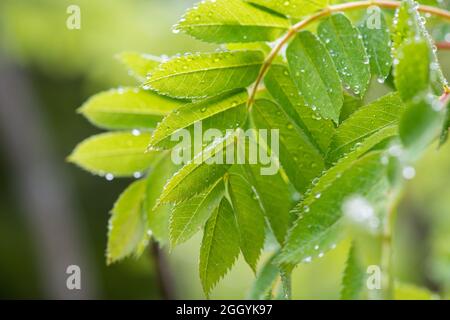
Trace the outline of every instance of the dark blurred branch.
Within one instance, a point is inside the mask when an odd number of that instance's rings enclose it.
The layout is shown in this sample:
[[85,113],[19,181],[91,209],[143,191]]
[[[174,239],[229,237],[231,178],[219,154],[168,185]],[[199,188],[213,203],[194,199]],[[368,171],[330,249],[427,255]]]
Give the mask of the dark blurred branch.
[[[65,174],[62,166],[64,160],[56,157],[52,148],[51,137],[59,134],[47,132],[47,128],[40,114],[40,109],[27,76],[22,69],[3,60],[0,55],[0,141],[1,155],[5,157],[10,166],[10,177],[8,181],[16,194],[16,199],[27,220],[38,262],[39,269],[37,274],[42,283],[46,298],[61,299],[75,298],[82,299],[91,298],[96,286],[90,275],[92,269],[87,262],[78,219],[69,184],[70,180]],[[81,269],[82,290],[68,290],[66,286],[66,268],[70,265],[78,265]]]
[[165,255],[162,249],[161,249],[156,241],[152,241],[150,251],[151,249],[151,254],[155,268],[155,274],[158,285],[160,290],[161,298],[165,300],[172,300],[176,299],[173,277],[171,273],[170,268]]

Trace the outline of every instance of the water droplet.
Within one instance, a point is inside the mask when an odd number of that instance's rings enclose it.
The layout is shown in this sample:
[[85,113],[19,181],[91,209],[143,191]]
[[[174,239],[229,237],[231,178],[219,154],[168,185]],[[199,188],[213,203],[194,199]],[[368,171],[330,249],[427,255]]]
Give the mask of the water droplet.
[[106,180],[108,181],[112,181],[114,179],[114,175],[110,173],[107,173],[105,176]]
[[140,130],[136,129],[133,129],[132,131],[132,135],[135,136],[139,136],[141,134]]
[[403,177],[408,180],[410,180],[414,178],[416,174],[416,171],[414,167],[411,166],[407,166],[403,168],[402,173]]
[[137,179],[141,178],[142,177],[142,173],[140,172],[134,172],[133,177]]
[[315,193],[315,198],[318,199],[321,197],[321,193],[317,193],[316,195]]
[[310,256],[307,257],[302,260],[302,262],[306,263],[310,263],[312,261],[312,257]]

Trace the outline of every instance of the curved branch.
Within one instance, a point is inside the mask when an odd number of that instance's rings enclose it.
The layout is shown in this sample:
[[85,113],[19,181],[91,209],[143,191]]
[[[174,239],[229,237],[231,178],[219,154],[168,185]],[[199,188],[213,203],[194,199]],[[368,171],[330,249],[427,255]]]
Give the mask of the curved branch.
[[[378,6],[383,8],[394,9],[398,8],[402,2],[386,0],[369,0],[367,1],[360,1],[328,6],[329,7],[323,9],[292,26],[285,35],[281,38],[279,42],[272,50],[262,65],[259,73],[250,94],[247,104],[249,108],[253,105],[258,88],[273,61],[277,56],[283,47],[291,38],[295,36],[297,32],[303,29],[310,24],[315,21],[336,12],[347,11],[374,6]],[[450,20],[450,12],[435,7],[423,5],[419,5],[418,9],[419,11],[435,15]]]

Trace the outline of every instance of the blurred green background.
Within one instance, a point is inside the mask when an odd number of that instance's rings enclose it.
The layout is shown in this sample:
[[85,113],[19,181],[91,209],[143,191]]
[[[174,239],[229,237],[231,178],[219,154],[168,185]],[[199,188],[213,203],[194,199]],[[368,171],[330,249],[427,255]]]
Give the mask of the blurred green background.
[[[157,299],[166,297],[159,284],[160,270],[150,249],[139,259],[132,259],[107,267],[104,256],[108,216],[113,203],[130,180],[107,181],[93,176],[67,163],[64,159],[78,142],[99,131],[74,111],[91,95],[101,90],[135,83],[113,55],[125,51],[141,51],[157,55],[214,49],[182,35],[172,34],[171,28],[186,8],[192,5],[193,0],[1,0],[0,5],[0,298],[36,298]],[[450,291],[450,160],[450,144],[438,151],[433,146],[418,165],[416,178],[410,182],[401,206],[395,239],[396,269],[398,279],[442,293]],[[344,242],[323,258],[295,269],[293,288],[294,298],[335,299],[339,298],[340,284],[349,244]],[[169,253],[165,253],[163,270],[172,279],[173,289],[170,297],[189,299],[203,298],[197,271],[199,236]],[[245,298],[253,278],[251,270],[241,261],[213,292],[212,298],[235,299]],[[80,265],[82,273],[82,291],[66,290],[66,267],[71,264]],[[66,29],[67,7],[73,3],[81,7],[81,30]],[[442,52],[440,56],[446,73],[450,74],[450,53]],[[376,87],[373,96],[386,88]]]

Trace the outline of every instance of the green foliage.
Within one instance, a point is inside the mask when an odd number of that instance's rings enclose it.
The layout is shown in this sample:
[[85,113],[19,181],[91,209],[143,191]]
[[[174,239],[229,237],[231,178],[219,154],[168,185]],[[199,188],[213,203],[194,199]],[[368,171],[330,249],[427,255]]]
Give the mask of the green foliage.
[[288,47],[286,54],[290,69],[295,71],[292,75],[294,81],[297,85],[305,101],[313,110],[317,110],[322,117],[333,120],[337,124],[339,120],[339,115],[343,102],[343,96],[341,84],[337,70],[331,57],[324,46],[315,35],[308,31],[301,31],[295,38]]
[[220,204],[213,211],[211,216],[205,226],[203,238],[200,251],[200,277],[205,293],[208,295],[213,286],[221,279],[233,265],[239,254],[239,240],[235,236],[237,232],[235,218],[232,209],[227,199],[223,199]]
[[380,26],[378,27],[372,25],[378,21],[370,21],[371,17],[368,15],[364,18],[359,28],[363,38],[364,43],[370,62],[371,73],[377,77],[378,82],[383,83],[388,76],[392,65],[391,46],[391,40],[389,31],[384,14],[380,11]]
[[145,225],[143,222],[143,199],[145,194],[146,180],[140,180],[131,184],[123,193],[115,204],[112,210],[112,216],[109,222],[109,231],[108,238],[107,259],[109,263],[118,260],[132,253],[140,242],[144,235],[145,229]]
[[129,88],[120,88],[97,94],[88,100],[78,111],[82,114],[92,123],[98,127],[112,130],[121,129],[150,129],[155,127],[156,123],[162,120],[162,118],[173,110],[181,106],[182,102],[161,96],[144,90]]
[[136,175],[140,175],[146,171],[157,158],[158,153],[154,152],[145,152],[150,137],[149,133],[139,132],[137,135],[130,132],[115,132],[113,133],[105,133],[93,136],[87,139],[78,145],[68,159],[72,162],[89,171],[95,174],[110,177],[126,177]]
[[[174,30],[183,32],[203,41],[224,44],[217,52],[180,55],[163,62],[146,54],[124,53],[119,58],[142,84],[142,88],[117,89],[98,94],[86,102],[80,110],[93,124],[106,129],[133,130],[129,132],[104,133],[85,140],[74,151],[68,159],[95,174],[137,178],[118,200],[113,210],[108,245],[108,262],[142,252],[150,238],[173,247],[187,241],[203,229],[199,268],[201,282],[206,295],[231,268],[240,253],[257,277],[249,297],[256,299],[272,298],[279,279],[282,288],[276,298],[290,298],[290,273],[295,266],[323,256],[345,237],[354,238],[348,227],[348,201],[356,197],[362,200],[380,223],[372,230],[377,236],[372,239],[375,247],[381,247],[381,234],[386,228],[388,210],[396,204],[392,196],[402,184],[389,178],[402,176],[402,167],[411,163],[441,133],[444,142],[448,126],[447,96],[437,99],[436,88],[446,86],[426,30],[413,2],[405,0],[397,11],[391,33],[381,10],[379,25],[373,28],[370,12],[356,28],[353,19],[323,1],[235,0],[208,0],[189,10]],[[362,269],[355,247],[350,251],[343,279],[342,299],[361,298]],[[173,163],[173,152],[179,152],[177,138],[195,134],[200,124],[203,130],[214,129],[222,135],[191,141],[180,150],[189,154],[188,161],[179,166]],[[371,90],[370,80],[375,77],[382,83],[392,77],[396,90],[367,103],[366,93]],[[251,154],[252,148],[242,144],[242,137],[257,144],[259,155],[265,151],[277,170],[272,174],[262,174],[267,164]],[[321,14],[302,21],[289,31],[291,18],[303,18],[317,12]],[[272,255],[258,272],[258,263],[264,251],[272,251]],[[279,136],[279,147],[272,143]],[[318,22],[316,29],[308,22]]]
[[349,252],[343,277],[342,283],[341,300],[357,300],[361,298],[361,292],[364,285],[365,274],[365,270],[363,270],[362,264],[358,256],[358,252],[354,244],[353,244]]
[[217,0],[213,1],[205,1],[188,11],[178,25],[174,27],[176,31],[180,30],[198,39],[208,42],[221,43],[271,41],[276,40],[289,26],[288,20],[260,10],[240,0]]
[[203,54],[191,54],[180,57],[176,57],[162,64],[152,72],[145,85],[158,93],[177,98],[199,98],[206,97],[237,88],[244,88],[252,83],[256,78],[264,58],[264,55],[259,51],[232,51],[230,52],[223,52]]
[[346,16],[341,14],[335,14],[326,19],[319,25],[318,30],[319,36],[326,47],[335,64],[345,88],[357,96],[363,96],[367,89],[370,78],[370,74],[369,59],[365,50],[361,35]]
[[136,52],[125,52],[118,55],[118,59],[126,66],[130,74],[134,76],[141,81],[145,80],[149,73],[157,67],[161,63],[161,59],[147,54],[143,54]]
[[262,6],[284,15],[289,17],[298,18],[302,18],[320,9],[324,8],[328,4],[329,0],[277,0],[245,0],[251,3]]
[[395,85],[401,96],[404,101],[408,101],[414,97],[419,93],[427,90],[429,86],[429,73],[430,57],[428,45],[424,40],[415,40],[406,41],[398,48],[396,64],[394,67],[395,77]]
[[250,182],[238,172],[236,173],[232,173],[229,178],[229,191],[239,231],[240,246],[244,257],[247,262],[256,273],[256,266],[264,243],[265,235],[265,227],[264,214],[258,200],[258,195],[254,190]]

